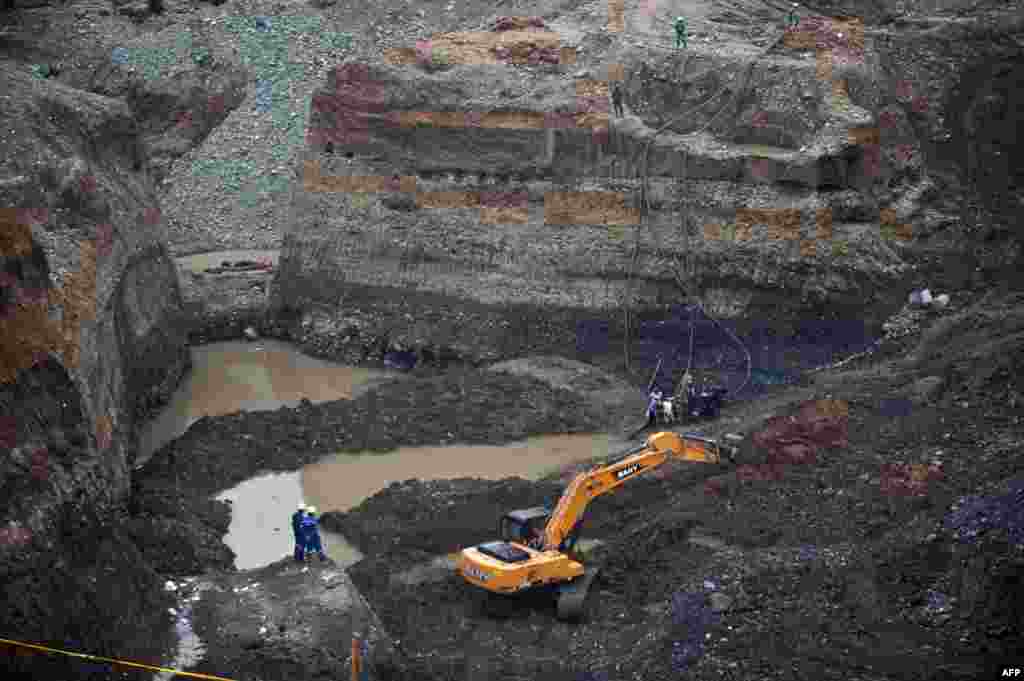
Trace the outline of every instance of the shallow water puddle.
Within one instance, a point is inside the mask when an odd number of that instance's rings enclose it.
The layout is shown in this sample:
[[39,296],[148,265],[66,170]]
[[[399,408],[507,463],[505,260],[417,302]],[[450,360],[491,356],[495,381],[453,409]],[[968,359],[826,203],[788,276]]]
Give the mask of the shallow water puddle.
[[140,437],[138,466],[142,464],[161,446],[184,433],[193,422],[204,416],[215,416],[241,411],[273,410],[285,406],[295,406],[303,397],[314,403],[353,397],[359,386],[391,372],[335,364],[304,355],[288,343],[264,339],[255,342],[235,341],[217,343],[191,348],[193,367],[167,405],[146,427]]
[[[187,588],[187,595],[183,594],[179,601],[179,606],[175,615],[175,630],[178,642],[174,659],[167,666],[171,669],[181,670],[189,668],[199,662],[205,652],[205,646],[200,638],[195,632],[192,625],[193,617],[193,604],[199,600],[203,591],[212,587],[208,582],[196,582],[194,578],[187,578],[182,582]],[[153,675],[153,681],[169,681],[177,676],[174,672],[159,672]],[[167,583],[170,590],[178,590],[181,586],[169,581]]]
[[302,472],[302,486],[307,498],[324,510],[347,510],[391,483],[413,478],[428,480],[473,477],[495,480],[515,476],[531,479],[537,479],[565,465],[596,457],[606,456],[609,452],[610,440],[607,434],[578,434],[541,436],[501,446],[463,445],[400,448],[389,453],[351,454],[337,454],[304,468]]
[[225,261],[235,262],[245,260],[257,262],[264,259],[270,260],[274,267],[277,267],[280,255],[280,250],[235,250],[231,251],[222,251],[179,257],[175,259],[178,266],[184,269],[195,272],[202,272],[209,268],[219,267]]
[[[294,537],[291,527],[291,516],[300,505],[317,504],[303,496],[299,471],[279,474],[270,474],[251,479],[217,496],[218,500],[229,501],[232,506],[231,523],[224,541],[236,554],[235,565],[237,569],[253,569],[267,565],[293,553]],[[362,555],[339,535],[321,530],[322,543],[328,556],[345,568],[361,559]]]
[[[401,448],[390,453],[336,454],[296,472],[266,475],[251,479],[217,496],[232,503],[231,525],[224,541],[236,554],[235,566],[239,569],[258,568],[291,555],[294,547],[290,519],[300,502],[316,506],[320,512],[349,510],[391,483],[413,478],[428,480],[467,477],[498,479],[515,476],[534,480],[569,464],[608,455],[611,440],[604,434],[542,436],[503,446],[462,445]],[[322,532],[326,553],[341,566],[346,567],[362,559],[360,553],[339,535]]]

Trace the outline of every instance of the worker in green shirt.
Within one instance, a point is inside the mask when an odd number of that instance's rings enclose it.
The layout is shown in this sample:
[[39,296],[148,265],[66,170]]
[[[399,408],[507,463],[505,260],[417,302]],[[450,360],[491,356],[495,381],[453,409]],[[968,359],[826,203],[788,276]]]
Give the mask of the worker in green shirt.
[[797,15],[797,8],[799,7],[798,3],[794,2],[787,18],[787,26],[792,29],[796,27],[799,22],[799,19]]
[[676,47],[677,49],[681,47],[686,48],[687,46],[687,26],[685,18],[681,17],[677,17],[674,24],[676,37]]

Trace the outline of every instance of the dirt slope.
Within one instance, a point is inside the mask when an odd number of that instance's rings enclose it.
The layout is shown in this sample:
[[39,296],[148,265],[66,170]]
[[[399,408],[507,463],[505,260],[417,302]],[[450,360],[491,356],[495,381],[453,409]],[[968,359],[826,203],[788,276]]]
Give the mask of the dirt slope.
[[[335,522],[368,556],[351,574],[415,667],[443,678],[686,679],[986,679],[1021,652],[1019,597],[1010,576],[1021,567],[1022,502],[1006,484],[1024,473],[1016,452],[1022,441],[1020,418],[1001,397],[1001,378],[978,390],[980,378],[949,378],[943,392],[912,404],[900,395],[924,374],[885,362],[850,370],[823,371],[808,387],[785,389],[769,399],[727,411],[713,429],[755,433],[770,415],[785,414],[806,398],[831,396],[849,403],[849,446],[826,450],[811,464],[767,465],[764,453],[746,441],[742,468],[678,466],[595,501],[588,512],[584,536],[604,541],[592,550],[592,560],[603,564],[588,623],[575,627],[555,621],[550,601],[525,599],[511,619],[494,621],[479,611],[473,592],[449,571],[425,571],[423,582],[399,583],[389,577],[492,534],[502,511],[536,504],[538,491],[552,504],[559,486],[462,482],[393,485]],[[970,494],[1009,499],[1001,524],[971,544],[962,524],[969,515],[950,513]],[[986,318],[974,331],[1009,340],[1020,326],[1015,314],[994,312],[1016,298],[991,298],[954,318]],[[958,354],[956,342],[937,349],[931,329],[922,343],[950,363]],[[1021,363],[1019,351],[1011,359],[981,350],[976,360]],[[933,462],[941,464],[917,480],[911,473]]]

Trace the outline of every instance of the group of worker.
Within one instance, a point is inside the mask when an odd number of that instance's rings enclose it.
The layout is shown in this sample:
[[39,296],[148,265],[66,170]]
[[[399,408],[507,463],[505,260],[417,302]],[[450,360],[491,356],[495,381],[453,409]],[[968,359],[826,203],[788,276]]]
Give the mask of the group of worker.
[[[677,49],[687,47],[687,23],[684,17],[677,17],[674,23]],[[615,115],[619,117],[623,117],[623,112],[622,99],[623,95],[620,83],[615,83],[611,90],[611,96],[614,107]]]
[[[712,387],[706,384],[698,388],[694,384],[693,378],[688,371],[682,379],[681,388],[681,394],[686,397],[685,413],[688,417],[699,418],[716,418],[724,395],[726,391],[720,387]],[[649,394],[647,409],[647,420],[645,428],[650,428],[656,425],[659,413],[666,413],[663,404],[667,399],[659,388],[655,387]],[[674,405],[671,413],[676,414]]]
[[292,515],[292,526],[295,539],[294,557],[296,562],[305,562],[307,555],[316,553],[322,562],[326,560],[320,536],[316,508],[312,506],[305,506],[300,504],[298,510]]
[[[686,48],[688,44],[687,25],[686,19],[682,17],[677,17],[674,23],[676,42],[676,48]],[[614,107],[615,115],[619,117],[623,117],[623,108],[622,103],[623,93],[620,83],[615,83],[611,90],[611,96]]]

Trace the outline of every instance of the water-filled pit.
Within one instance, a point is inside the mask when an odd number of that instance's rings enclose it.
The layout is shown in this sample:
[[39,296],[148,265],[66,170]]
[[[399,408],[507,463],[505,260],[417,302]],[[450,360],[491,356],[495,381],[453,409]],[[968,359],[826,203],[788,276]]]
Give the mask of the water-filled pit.
[[371,382],[385,378],[394,373],[331,363],[304,355],[288,343],[267,339],[261,339],[253,342],[235,341],[215,343],[191,348],[193,366],[166,406],[146,427],[140,437],[138,466],[142,465],[160,447],[183,434],[193,422],[204,416],[216,416],[242,411],[274,410],[284,406],[295,406],[303,398],[316,402],[351,398]]
[[[569,464],[606,455],[612,446],[607,434],[546,435],[500,446],[464,445],[406,447],[383,453],[338,453],[297,471],[261,475],[220,493],[217,498],[232,503],[231,525],[224,541],[235,553],[237,569],[255,569],[292,554],[294,544],[289,518],[300,504],[316,506],[320,512],[348,510],[391,483],[414,478],[426,480],[465,477],[500,479],[513,476],[535,479]],[[304,398],[314,402],[351,398],[394,372],[344,366],[308,357],[286,342],[267,340],[248,342],[224,342],[193,348],[193,367],[167,406],[143,433],[139,465],[156,449],[185,432],[191,423],[205,415],[213,416],[242,411],[271,410],[296,404]],[[327,554],[342,567],[358,562],[361,555],[340,536],[322,532]]]

